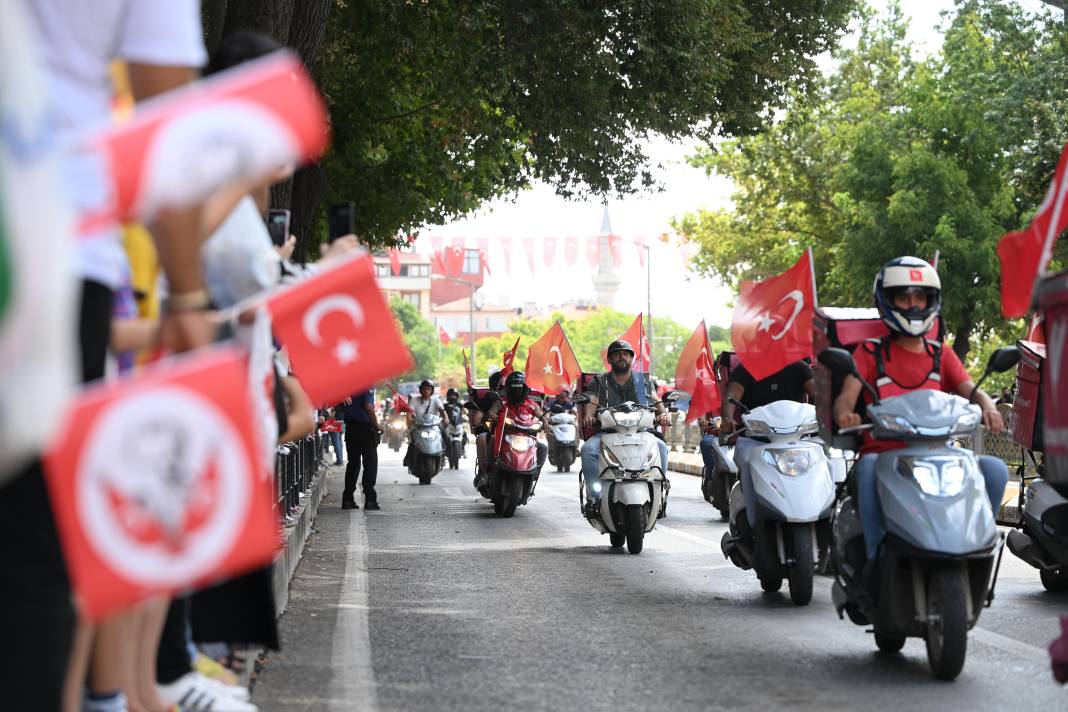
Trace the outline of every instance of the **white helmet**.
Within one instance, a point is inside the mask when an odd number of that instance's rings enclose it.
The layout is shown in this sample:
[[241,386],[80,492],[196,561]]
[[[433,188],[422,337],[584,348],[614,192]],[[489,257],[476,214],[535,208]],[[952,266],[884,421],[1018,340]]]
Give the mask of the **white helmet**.
[[[903,256],[892,260],[885,264],[876,277],[873,287],[873,295],[876,307],[882,320],[891,331],[912,336],[923,336],[929,332],[938,316],[941,304],[941,286],[939,276],[931,264],[917,257]],[[894,295],[901,290],[920,290],[927,295],[927,306],[923,309],[916,308],[900,309],[894,305]]]

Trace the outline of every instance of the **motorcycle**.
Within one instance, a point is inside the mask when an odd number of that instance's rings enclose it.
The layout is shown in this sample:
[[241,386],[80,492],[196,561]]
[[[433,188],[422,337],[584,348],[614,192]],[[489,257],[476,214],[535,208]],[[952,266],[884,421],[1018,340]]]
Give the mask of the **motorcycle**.
[[407,425],[403,414],[399,414],[391,417],[388,422],[386,430],[388,447],[395,452],[399,452],[403,446]]
[[[838,430],[842,435],[870,429],[876,439],[904,440],[904,447],[878,454],[875,468],[880,505],[887,530],[871,578],[866,583],[861,575],[866,562],[865,541],[852,491],[841,501],[834,520],[832,555],[836,569],[831,598],[840,618],[844,611],[855,624],[873,627],[876,646],[884,652],[899,652],[908,636],[924,638],[929,665],[936,678],[950,680],[958,676],[965,662],[968,630],[975,625],[982,609],[991,604],[1003,547],[977,460],[971,451],[950,445],[951,438],[970,436],[979,426],[982,412],[969,400],[940,391],[918,390],[880,401],[875,387],[861,380],[874,401],[866,410],[871,423]],[[849,351],[830,347],[819,354],[819,362],[835,375],[860,377]],[[980,383],[991,373],[1011,369],[1020,356],[1015,348],[1003,348],[993,353]]]
[[[657,521],[665,516],[670,483],[662,469],[656,435],[652,432],[656,422],[655,409],[629,402],[613,407],[598,408],[597,415],[601,430],[601,444],[598,464],[599,478],[591,487],[600,496],[600,506],[595,514],[587,514],[585,488],[580,475],[580,508],[589,523],[600,532],[609,534],[611,546],[616,549],[626,543],[628,551],[633,555],[642,552],[645,534],[653,530]],[[663,396],[663,402],[673,403],[678,400],[678,392],[670,391]],[[580,393],[573,398],[576,405],[589,402],[588,394]]]
[[561,412],[550,414],[548,420],[550,426],[547,432],[548,456],[549,463],[557,467],[558,472],[569,472],[578,455],[578,437],[576,415],[569,413]]
[[461,415],[462,411],[457,406],[454,412],[449,412],[449,421],[446,425],[445,431],[446,447],[446,452],[450,469],[454,470],[459,469],[459,461],[464,453],[464,440],[465,434]]
[[746,455],[753,488],[752,498],[756,502],[755,526],[750,527],[742,485],[736,484],[730,492],[729,531],[724,533],[721,543],[723,554],[742,570],[754,569],[765,592],[774,592],[781,588],[784,577],[788,580],[791,600],[797,605],[806,605],[811,601],[816,567],[827,559],[830,545],[830,521],[835,500],[835,488],[827,458],[821,443],[808,437],[818,431],[814,405],[783,399],[751,410],[732,398],[731,402],[743,413],[744,434],[763,439],[768,443],[753,446]]
[[730,493],[738,479],[739,475],[737,467],[733,460],[732,449],[725,449],[730,441],[730,437],[719,432],[719,420],[718,416],[709,430],[711,434],[716,436],[716,440],[711,444],[716,466],[711,470],[703,463],[701,488],[703,497],[719,511],[720,516],[724,519],[729,519],[729,503]]
[[498,415],[492,429],[492,447],[493,455],[484,472],[475,479],[475,486],[482,496],[493,502],[495,513],[506,518],[512,517],[519,505],[526,504],[533,495],[540,473],[537,452],[537,434],[542,426],[541,422],[528,411],[518,411],[511,406],[507,406]]
[[425,485],[430,484],[432,478],[440,472],[444,463],[444,445],[442,440],[441,417],[435,414],[423,414],[415,416],[411,433],[412,439],[412,447],[408,471],[419,479],[420,484]]

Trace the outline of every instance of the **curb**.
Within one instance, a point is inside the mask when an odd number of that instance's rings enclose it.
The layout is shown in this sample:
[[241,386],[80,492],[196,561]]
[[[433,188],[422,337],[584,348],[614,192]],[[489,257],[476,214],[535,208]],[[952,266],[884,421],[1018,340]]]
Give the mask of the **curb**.
[[295,570],[300,560],[321,500],[327,492],[327,467],[323,467],[319,471],[293,524],[286,526],[284,531],[285,545],[274,561],[272,577],[275,597],[276,617],[280,617],[288,605],[289,585]]

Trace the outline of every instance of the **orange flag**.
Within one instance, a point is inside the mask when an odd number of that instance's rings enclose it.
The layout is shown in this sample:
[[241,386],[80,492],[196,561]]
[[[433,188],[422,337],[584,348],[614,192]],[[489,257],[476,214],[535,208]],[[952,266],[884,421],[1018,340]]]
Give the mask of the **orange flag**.
[[691,398],[685,421],[690,422],[710,412],[719,412],[721,401],[720,394],[715,380],[714,365],[705,324],[703,319],[689,339],[681,354],[675,375],[675,384],[677,388],[690,394]]
[[526,365],[526,380],[530,387],[545,394],[555,394],[572,387],[577,383],[581,373],[579,362],[560,323],[556,322],[540,339],[529,347]]

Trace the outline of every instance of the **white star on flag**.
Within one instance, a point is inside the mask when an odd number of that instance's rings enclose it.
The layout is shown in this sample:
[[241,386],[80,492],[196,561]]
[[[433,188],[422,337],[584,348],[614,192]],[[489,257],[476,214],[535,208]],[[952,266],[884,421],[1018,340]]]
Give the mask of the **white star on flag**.
[[359,357],[358,343],[348,339],[340,339],[337,343],[332,353],[341,366],[345,366],[357,361]]
[[769,331],[773,323],[774,323],[772,317],[770,316],[770,312],[764,312],[760,317],[760,323],[758,327],[758,331]]
[[553,372],[553,368],[550,364],[546,363],[543,369],[544,373],[549,374]]

